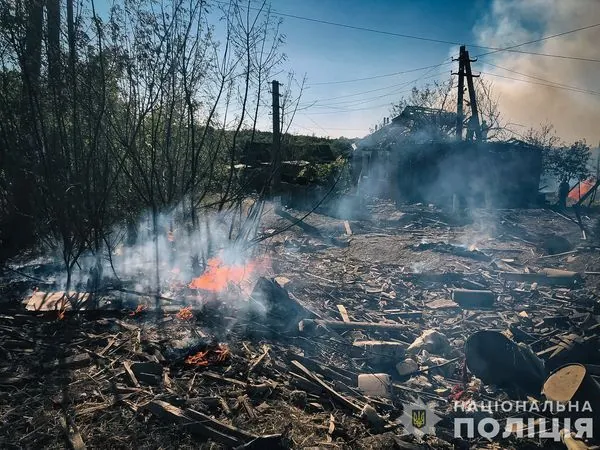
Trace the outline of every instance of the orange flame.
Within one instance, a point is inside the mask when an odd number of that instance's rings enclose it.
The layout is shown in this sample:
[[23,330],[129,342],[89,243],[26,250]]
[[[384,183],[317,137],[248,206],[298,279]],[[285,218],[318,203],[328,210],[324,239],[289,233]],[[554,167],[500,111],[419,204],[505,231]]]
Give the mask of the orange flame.
[[205,351],[201,351],[193,355],[188,356],[185,360],[186,364],[195,366],[200,367],[204,367],[210,364],[222,363],[228,360],[231,354],[227,345],[223,344],[219,344],[215,349],[209,349]]
[[250,262],[244,265],[233,265],[227,266],[219,257],[209,259],[206,271],[199,277],[193,279],[189,285],[190,289],[201,289],[206,291],[221,292],[227,289],[230,283],[239,285],[250,280],[253,274],[258,267],[257,262]]
[[140,314],[146,310],[147,308],[147,306],[143,304],[138,304],[136,310],[129,313],[130,316],[135,316]]
[[182,307],[178,313],[177,314],[177,318],[181,320],[189,320],[193,318],[193,314],[191,306],[186,306],[188,307]]
[[185,360],[185,363],[189,365],[202,366],[206,366],[208,365],[208,361],[206,358],[207,353],[208,355],[208,351],[204,351],[203,353],[202,351],[192,355],[188,356]]

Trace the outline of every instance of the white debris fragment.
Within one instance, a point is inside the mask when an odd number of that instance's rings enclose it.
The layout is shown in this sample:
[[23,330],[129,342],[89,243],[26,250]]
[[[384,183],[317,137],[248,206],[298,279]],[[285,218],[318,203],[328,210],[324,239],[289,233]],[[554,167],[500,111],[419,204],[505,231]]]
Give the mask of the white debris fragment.
[[447,337],[437,330],[430,329],[425,331],[408,347],[407,352],[409,354],[417,354],[421,351],[424,350],[437,355],[446,355],[450,350],[450,343]]

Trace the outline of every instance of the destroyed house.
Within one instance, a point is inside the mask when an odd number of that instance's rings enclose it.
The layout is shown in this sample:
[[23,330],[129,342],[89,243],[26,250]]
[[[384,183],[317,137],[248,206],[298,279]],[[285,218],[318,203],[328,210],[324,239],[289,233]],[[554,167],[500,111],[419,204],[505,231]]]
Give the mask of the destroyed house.
[[461,141],[452,136],[457,114],[425,108],[407,107],[402,114],[355,144],[353,158],[353,170],[358,187],[363,192],[391,197],[397,200],[413,202],[425,202],[449,205],[455,198],[472,207],[526,207],[535,205],[539,198],[539,186],[542,169],[541,149],[517,140],[493,142],[489,141]]

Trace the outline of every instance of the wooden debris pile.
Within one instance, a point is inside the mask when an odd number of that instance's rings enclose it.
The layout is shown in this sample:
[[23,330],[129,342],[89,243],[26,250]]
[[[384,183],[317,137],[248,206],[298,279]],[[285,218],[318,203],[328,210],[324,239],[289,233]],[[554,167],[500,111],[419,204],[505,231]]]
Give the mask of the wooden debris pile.
[[[516,231],[523,227],[516,214],[505,212],[505,226],[489,237],[479,237],[466,226],[454,226],[430,212],[408,229],[391,231],[382,223],[338,221],[338,231],[349,239],[347,247],[299,239],[270,241],[277,278],[261,278],[243,308],[207,310],[177,304],[160,311],[134,307],[99,316],[89,311],[59,317],[23,309],[4,312],[0,317],[0,437],[0,443],[29,448],[68,445],[74,448],[155,448],[192,447],[206,441],[224,448],[458,448],[481,447],[483,443],[454,437],[452,401],[544,399],[541,389],[550,371],[566,364],[585,365],[577,374],[588,381],[600,373],[598,337],[600,310],[595,282],[600,269],[600,254],[596,248],[579,246],[565,254],[552,255]],[[435,436],[407,434],[401,418],[405,407],[423,399],[440,417]],[[500,441],[501,449],[542,446],[540,439],[517,439],[511,436]],[[506,355],[521,364],[507,365]],[[324,224],[336,219],[317,216]],[[419,246],[420,241],[436,244]]]

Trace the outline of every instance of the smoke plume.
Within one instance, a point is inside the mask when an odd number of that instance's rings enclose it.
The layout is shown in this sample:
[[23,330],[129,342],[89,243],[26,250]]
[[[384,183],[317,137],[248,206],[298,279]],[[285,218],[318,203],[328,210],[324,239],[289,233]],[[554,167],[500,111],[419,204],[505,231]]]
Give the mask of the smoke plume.
[[[500,107],[506,120],[514,124],[511,128],[518,133],[524,133],[528,127],[537,128],[542,123],[547,121],[555,125],[558,135],[567,142],[585,138],[590,145],[595,146],[600,138],[598,127],[600,120],[600,94],[585,93],[550,87],[542,85],[557,83],[600,93],[600,63],[509,52],[499,52],[481,58],[473,67],[497,76],[486,76],[495,82],[495,90],[500,96]],[[475,33],[481,45],[501,48],[594,24],[600,22],[600,2],[596,0],[493,0],[490,11],[475,27]],[[600,26],[516,48],[516,50],[557,55],[564,55],[590,59],[600,59]],[[482,49],[471,49],[471,56],[487,52]],[[529,80],[528,83],[502,78],[498,76]],[[484,63],[490,63],[510,70],[501,69]]]

